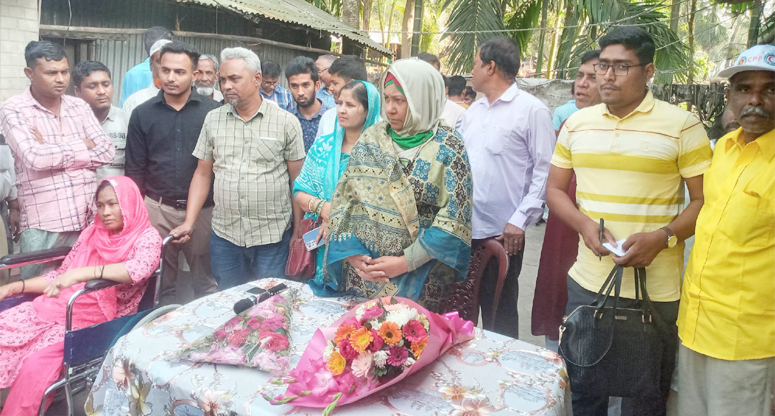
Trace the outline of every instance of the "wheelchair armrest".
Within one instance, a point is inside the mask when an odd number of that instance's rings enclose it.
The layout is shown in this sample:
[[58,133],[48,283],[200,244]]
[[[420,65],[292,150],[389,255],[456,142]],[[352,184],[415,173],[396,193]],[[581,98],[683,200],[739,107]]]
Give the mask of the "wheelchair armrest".
[[86,283],[84,288],[89,292],[103,289],[118,285],[120,283],[112,280],[102,279],[93,279]]
[[27,253],[20,253],[3,256],[0,260],[0,269],[15,267],[32,264],[43,263],[58,260],[65,258],[72,248],[68,246],[59,247]]

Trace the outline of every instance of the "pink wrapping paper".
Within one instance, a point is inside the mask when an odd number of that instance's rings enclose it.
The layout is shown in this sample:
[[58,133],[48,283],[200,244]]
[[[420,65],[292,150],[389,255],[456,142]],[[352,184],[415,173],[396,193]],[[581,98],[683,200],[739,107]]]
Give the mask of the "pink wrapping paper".
[[[397,301],[415,309],[420,313],[425,314],[430,324],[429,338],[426,346],[419,358],[413,365],[391,380],[385,383],[375,385],[365,389],[356,389],[349,393],[343,393],[338,401],[337,406],[354,402],[362,398],[380,391],[399,382],[405,378],[431,363],[455,345],[473,339],[474,333],[474,326],[472,322],[464,320],[458,316],[457,311],[441,315],[431,312],[409,299],[397,297],[392,297]],[[357,306],[346,313],[329,327],[318,329],[309,343],[296,368],[300,369],[311,368],[310,362],[322,358],[328,340],[334,339],[337,328],[349,319],[355,319]],[[327,397],[316,397],[312,395],[298,397],[290,403],[299,406],[323,408],[329,406],[333,400],[333,393]],[[384,297],[383,302],[389,302],[391,297]],[[285,396],[292,396],[289,388]]]

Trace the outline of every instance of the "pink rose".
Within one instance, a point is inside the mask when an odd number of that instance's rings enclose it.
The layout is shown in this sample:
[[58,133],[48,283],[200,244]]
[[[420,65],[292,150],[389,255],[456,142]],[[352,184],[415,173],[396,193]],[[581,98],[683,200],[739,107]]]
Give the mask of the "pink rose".
[[376,329],[371,329],[373,337],[374,338],[371,346],[369,350],[373,353],[379,351],[382,347],[384,343],[383,339],[381,337]]
[[420,342],[428,337],[427,332],[421,322],[417,320],[411,320],[402,328],[404,337],[411,342]]
[[214,334],[215,340],[219,342],[225,341],[228,335],[227,332],[224,327],[214,332]]
[[235,330],[228,335],[228,343],[232,346],[236,347],[240,347],[244,345],[251,331],[248,328],[243,329]]
[[354,359],[351,366],[353,375],[357,377],[368,377],[369,372],[372,366],[373,359],[371,353],[367,351],[361,354]]
[[272,317],[265,318],[262,325],[264,329],[271,331],[275,331],[281,328],[286,328],[287,326],[284,317],[277,315],[273,315]]
[[247,321],[247,325],[254,330],[260,330],[261,328],[261,321],[256,317],[252,317]]
[[358,352],[351,346],[349,339],[343,339],[338,346],[340,354],[346,359],[344,360],[350,361],[354,359],[358,356]]
[[262,330],[259,334],[258,338],[260,343],[262,343],[264,347],[272,351],[281,351],[286,349],[289,347],[289,343],[288,339],[284,336],[280,334],[270,331]]

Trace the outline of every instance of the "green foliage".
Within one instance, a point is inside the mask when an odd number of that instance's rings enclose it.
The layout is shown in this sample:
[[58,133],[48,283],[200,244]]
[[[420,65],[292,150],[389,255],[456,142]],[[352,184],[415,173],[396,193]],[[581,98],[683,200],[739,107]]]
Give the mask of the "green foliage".
[[[542,4],[541,0],[531,0],[520,3],[517,9],[506,14],[506,29],[513,29],[534,28],[539,26],[541,15],[541,10]],[[534,33],[541,33],[538,31],[526,30],[528,31],[519,31],[511,32],[511,37],[519,44],[521,52],[524,58],[528,45]]]
[[449,67],[452,73],[468,72],[472,69],[474,57],[478,46],[486,40],[500,34],[504,27],[503,17],[501,13],[501,3],[496,0],[445,0],[443,8],[452,7],[447,30],[442,38],[449,39],[448,53]]

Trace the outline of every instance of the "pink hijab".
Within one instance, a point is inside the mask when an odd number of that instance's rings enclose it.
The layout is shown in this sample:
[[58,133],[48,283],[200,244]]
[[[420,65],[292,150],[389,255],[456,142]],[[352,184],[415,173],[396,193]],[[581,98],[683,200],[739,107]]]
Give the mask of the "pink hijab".
[[[119,263],[126,261],[137,240],[148,228],[152,228],[143,199],[134,181],[125,176],[115,176],[104,179],[100,184],[107,181],[115,191],[123,218],[123,228],[118,234],[106,229],[99,216],[95,214],[94,222],[81,232],[78,241],[78,249],[69,254],[69,263],[64,270],[61,266],[57,271],[57,275],[74,268],[98,266]],[[116,298],[115,287],[80,296],[74,309],[73,319],[74,327],[78,328],[91,325],[113,319],[116,314]],[[80,283],[62,290],[58,298],[37,297],[33,302],[33,306],[38,316],[43,320],[64,324],[67,303],[72,294],[84,287],[85,283]]]

